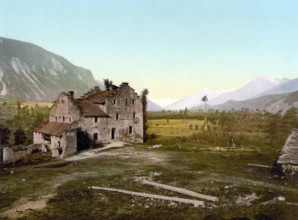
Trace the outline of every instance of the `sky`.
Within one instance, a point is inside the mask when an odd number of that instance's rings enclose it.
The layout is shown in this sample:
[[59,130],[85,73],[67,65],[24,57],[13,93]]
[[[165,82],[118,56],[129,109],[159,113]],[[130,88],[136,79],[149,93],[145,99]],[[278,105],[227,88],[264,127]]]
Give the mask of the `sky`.
[[259,76],[264,75],[275,77],[292,79],[298,77],[298,1],[236,0],[129,0],[72,0],[0,0],[0,36],[33,43],[64,57],[74,64],[91,70],[96,79],[110,78],[116,85],[127,81],[138,92],[145,88],[149,88],[149,99],[175,100],[191,94],[203,88],[216,89],[220,90],[240,87]]

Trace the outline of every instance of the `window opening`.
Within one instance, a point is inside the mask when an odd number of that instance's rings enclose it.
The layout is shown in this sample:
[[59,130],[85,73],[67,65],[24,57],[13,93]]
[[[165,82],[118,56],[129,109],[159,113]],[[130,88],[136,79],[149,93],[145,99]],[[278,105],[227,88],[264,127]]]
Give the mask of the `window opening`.
[[98,133],[94,133],[93,135],[93,139],[96,140],[98,140]]

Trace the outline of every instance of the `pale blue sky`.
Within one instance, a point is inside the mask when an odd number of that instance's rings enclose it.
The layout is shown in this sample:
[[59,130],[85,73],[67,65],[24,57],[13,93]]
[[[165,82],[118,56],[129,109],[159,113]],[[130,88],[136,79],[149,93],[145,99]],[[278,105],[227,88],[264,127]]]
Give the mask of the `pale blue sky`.
[[238,88],[253,79],[261,75],[267,75],[275,77],[298,78],[298,1],[292,1],[232,0],[228,1],[152,0],[145,1],[139,0],[132,1],[124,0],[115,1],[107,0],[98,1],[75,0],[71,1],[59,0],[0,0],[0,36],[34,43],[50,51],[63,56],[73,63],[91,70],[97,79],[109,78],[117,84],[127,80],[138,92],[147,87],[150,92],[149,98],[180,98],[195,92],[205,87],[212,89],[219,89]]

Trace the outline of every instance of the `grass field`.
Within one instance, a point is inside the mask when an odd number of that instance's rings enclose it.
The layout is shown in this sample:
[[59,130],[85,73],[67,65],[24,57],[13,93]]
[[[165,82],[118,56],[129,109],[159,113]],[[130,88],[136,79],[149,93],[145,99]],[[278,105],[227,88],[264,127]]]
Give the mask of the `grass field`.
[[46,107],[51,108],[53,104],[54,103],[48,102],[21,102],[21,104],[27,107],[29,107],[33,108],[37,105],[40,107]]
[[170,120],[164,119],[155,119],[153,120],[149,120],[148,123],[149,128],[148,130],[148,134],[153,134],[153,133],[157,135],[166,137],[187,136],[193,134],[196,130],[196,125],[198,130],[200,130],[202,125],[204,124],[204,120],[186,119],[168,119]]

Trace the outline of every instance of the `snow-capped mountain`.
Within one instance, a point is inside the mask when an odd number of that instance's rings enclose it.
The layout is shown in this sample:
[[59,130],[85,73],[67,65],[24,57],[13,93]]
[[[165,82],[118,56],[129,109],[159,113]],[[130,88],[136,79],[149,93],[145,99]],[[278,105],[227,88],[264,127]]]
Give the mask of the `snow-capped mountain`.
[[161,98],[159,99],[151,99],[151,101],[152,101],[163,108],[179,100],[177,99]]
[[148,103],[147,110],[150,111],[162,111],[163,109],[163,108],[154,102],[152,100],[148,99]]
[[278,94],[282,94],[297,91],[298,89],[298,78],[290,80],[284,83],[267,90],[261,93],[260,95]]
[[23,100],[38,101],[44,101],[55,100],[58,95],[61,91],[65,91],[74,90],[76,96],[81,95],[92,87],[98,84],[89,70],[76,66],[72,64],[64,58],[53,53],[49,52],[42,48],[33,44],[15,40],[0,37],[0,95],[4,97],[11,97]]
[[211,105],[216,105],[224,103],[227,101],[231,100],[238,101],[246,100],[262,96],[262,93],[277,86],[281,85],[289,81],[289,79],[282,78],[282,79],[275,78],[267,76],[261,76],[250,82],[239,89],[230,92],[224,93],[212,99],[209,99],[208,104]]
[[166,110],[176,110],[188,108],[192,108],[192,107],[201,105],[203,102],[201,100],[203,96],[207,95],[207,96],[209,100],[227,92],[233,91],[235,89],[227,90],[212,90],[205,88],[204,88],[199,91],[195,93],[185,97],[165,107]]

